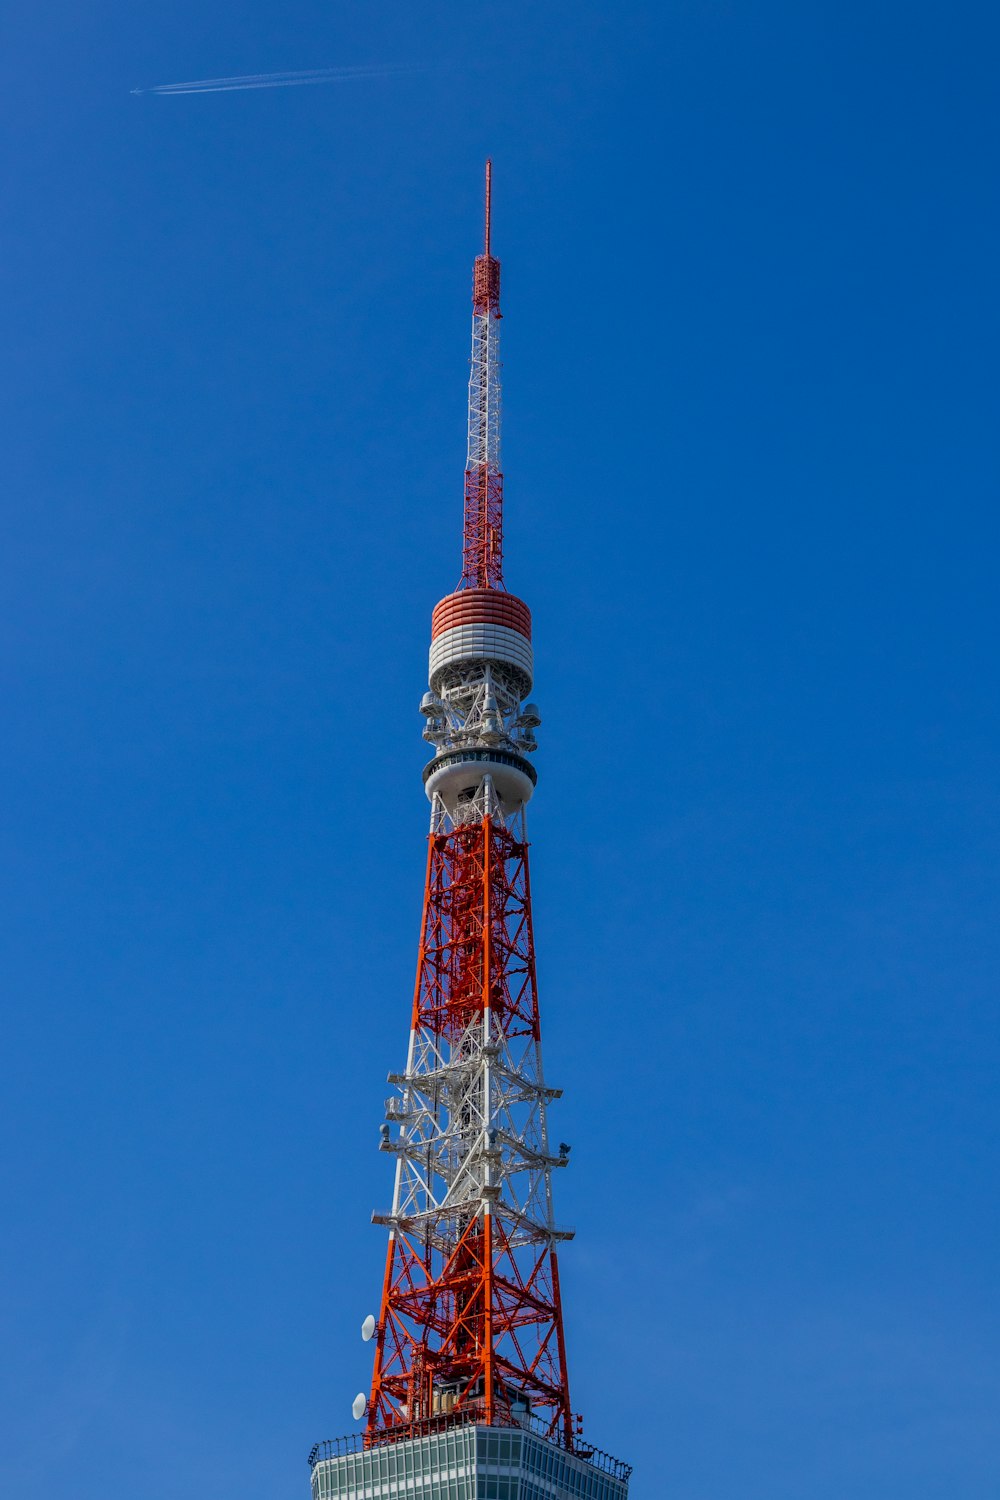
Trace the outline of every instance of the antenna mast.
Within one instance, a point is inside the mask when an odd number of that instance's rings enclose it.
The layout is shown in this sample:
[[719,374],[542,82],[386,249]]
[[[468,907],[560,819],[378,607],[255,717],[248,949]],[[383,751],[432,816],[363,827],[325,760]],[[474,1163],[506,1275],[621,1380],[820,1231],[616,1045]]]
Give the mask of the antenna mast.
[[460,588],[503,589],[503,478],[500,468],[500,425],[501,403],[499,370],[500,262],[491,253],[492,162],[487,159],[485,181],[485,219],[484,252],[474,261],[472,352],[469,389],[468,442],[464,490],[463,570]]

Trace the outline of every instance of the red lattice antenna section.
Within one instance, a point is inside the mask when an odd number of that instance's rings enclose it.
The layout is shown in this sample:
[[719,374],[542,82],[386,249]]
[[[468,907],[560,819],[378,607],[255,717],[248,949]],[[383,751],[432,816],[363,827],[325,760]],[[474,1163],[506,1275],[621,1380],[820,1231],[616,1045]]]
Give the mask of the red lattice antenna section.
[[464,496],[464,527],[462,588],[503,588],[503,477],[500,468],[500,422],[501,408],[499,371],[500,263],[491,253],[492,163],[486,163],[484,252],[474,262],[472,355],[469,390],[468,442]]

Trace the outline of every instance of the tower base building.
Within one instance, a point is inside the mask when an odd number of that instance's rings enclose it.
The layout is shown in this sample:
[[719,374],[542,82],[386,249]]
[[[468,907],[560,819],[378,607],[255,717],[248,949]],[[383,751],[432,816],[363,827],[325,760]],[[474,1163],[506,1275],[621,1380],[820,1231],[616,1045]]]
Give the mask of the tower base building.
[[492,1427],[452,1421],[448,1426],[429,1427],[425,1434],[366,1447],[360,1435],[317,1445],[309,1459],[312,1469],[312,1500],[388,1500],[399,1495],[411,1500],[626,1500],[630,1467],[578,1441],[575,1453],[526,1429]]

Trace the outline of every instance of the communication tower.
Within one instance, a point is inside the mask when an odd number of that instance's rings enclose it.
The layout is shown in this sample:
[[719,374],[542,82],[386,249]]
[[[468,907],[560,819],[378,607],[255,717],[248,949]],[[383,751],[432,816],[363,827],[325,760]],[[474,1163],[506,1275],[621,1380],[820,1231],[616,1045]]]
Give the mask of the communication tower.
[[432,610],[428,690],[419,705],[434,754],[422,773],[431,816],[418,964],[405,1069],[388,1075],[395,1092],[386,1103],[379,1148],[396,1163],[391,1209],[371,1217],[389,1231],[380,1313],[364,1319],[362,1338],[375,1344],[371,1395],[359,1394],[352,1409],[364,1432],[315,1446],[310,1457],[314,1500],[406,1495],[419,1500],[536,1500],[625,1500],[631,1469],[586,1442],[570,1401],[558,1267],[558,1246],[573,1235],[554,1218],[553,1175],[568,1165],[570,1146],[550,1141],[546,1112],[562,1091],[549,1086],[543,1073],[525,815],[538,778],[531,760],[541,716],[532,700],[531,614],[526,603],[506,590],[503,573],[503,478],[500,455],[500,264],[491,251],[491,164],[486,162],[485,251],[475,259],[461,583]]

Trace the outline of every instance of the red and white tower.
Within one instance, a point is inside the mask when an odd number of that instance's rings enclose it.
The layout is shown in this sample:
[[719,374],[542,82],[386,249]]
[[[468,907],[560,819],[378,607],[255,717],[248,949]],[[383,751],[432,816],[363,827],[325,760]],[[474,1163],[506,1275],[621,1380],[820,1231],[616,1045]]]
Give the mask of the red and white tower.
[[529,760],[540,715],[528,698],[533,682],[530,611],[525,603],[504,589],[499,357],[500,263],[491,253],[491,169],[487,163],[485,248],[475,261],[462,581],[433,611],[429,682],[421,707],[435,754],[423,773],[432,812],[420,948],[406,1069],[389,1077],[400,1093],[388,1102],[382,1148],[397,1158],[392,1210],[373,1217],[390,1231],[369,1416],[369,1433],[395,1428],[447,1411],[474,1411],[486,1425],[529,1410],[572,1447],[573,1431],[559,1289],[557,1244],[571,1235],[553,1219],[552,1174],[567,1162],[567,1149],[551,1150],[546,1107],[558,1093],[543,1076],[525,821],[537,774]]
[[[380,1149],[396,1159],[391,1210],[372,1215],[389,1232],[380,1314],[366,1320],[363,1335],[376,1341],[370,1399],[359,1395],[354,1414],[368,1417],[361,1450],[343,1440],[314,1449],[314,1497],[362,1494],[369,1475],[391,1485],[394,1477],[424,1472],[431,1495],[521,1494],[515,1477],[544,1471],[551,1494],[625,1500],[629,1468],[584,1444],[571,1408],[556,1250],[573,1232],[558,1226],[553,1209],[553,1174],[567,1165],[569,1146],[550,1142],[547,1108],[562,1092],[548,1085],[543,1069],[529,877],[526,810],[537,780],[531,760],[540,715],[530,698],[533,676],[530,610],[504,587],[499,357],[500,264],[491,251],[491,168],[487,162],[485,248],[475,263],[462,580],[433,610],[424,736],[435,750],[422,775],[431,813],[420,947],[405,1069],[388,1075],[397,1092],[387,1102]],[[514,1488],[476,1489],[476,1465],[499,1462]],[[444,1464],[453,1475],[465,1441],[469,1490],[434,1486]],[[402,1449],[423,1453],[414,1470]]]

